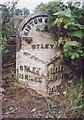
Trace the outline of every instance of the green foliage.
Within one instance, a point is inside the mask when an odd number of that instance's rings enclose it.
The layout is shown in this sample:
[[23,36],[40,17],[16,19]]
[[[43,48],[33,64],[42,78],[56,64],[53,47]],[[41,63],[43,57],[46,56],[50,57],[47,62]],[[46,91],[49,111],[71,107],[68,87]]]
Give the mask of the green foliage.
[[22,8],[24,9],[15,9],[14,14],[18,16],[22,16],[25,17],[29,15],[30,13],[28,9],[26,8]]
[[11,24],[10,22],[8,23],[4,26],[3,25],[2,31],[2,35],[3,39],[8,39],[6,40],[10,39],[11,35],[14,31],[14,29],[13,24]]
[[10,38],[12,33],[14,32],[14,28],[12,24],[10,22],[6,23],[6,24],[2,26],[2,55],[5,56],[6,55],[8,51],[7,47],[7,43]]
[[84,48],[79,42],[75,41],[73,41],[65,43],[63,50],[64,48],[64,54],[66,57],[70,57],[72,60],[82,57],[84,57],[84,51],[83,53]]
[[1,39],[0,44],[0,54],[4,56],[6,55],[8,51],[6,45],[7,39],[5,37],[3,42],[3,38],[1,36],[0,41]]
[[50,100],[47,100],[49,110],[50,109],[52,109],[56,107],[56,103],[55,105],[54,101]]
[[84,33],[83,35],[84,29],[84,7],[81,7],[81,3],[80,2],[76,2],[76,0],[73,4],[73,2],[69,2],[65,4],[62,2],[58,2],[52,1],[54,2],[49,2],[48,4],[44,4],[42,3],[38,6],[38,10],[43,11],[45,11],[47,13],[48,19],[48,29],[52,29],[54,32],[56,36],[55,48],[56,47],[60,47],[62,51],[63,57],[64,58],[69,57],[67,58],[71,58],[67,60],[71,60],[71,62],[72,64],[74,59],[75,60],[74,64],[71,65],[75,65],[72,68],[76,67],[77,69],[80,68],[78,69],[83,69],[80,64],[79,65],[80,60],[84,58]]
[[9,76],[9,77],[11,83],[14,82],[19,83],[19,79],[17,74],[16,76],[16,72],[14,70],[10,69]]
[[4,56],[8,51],[7,48],[7,44],[10,39],[11,35],[15,32],[14,30],[14,26],[12,20],[15,14],[16,15],[20,16],[20,15],[24,17],[25,17],[29,14],[29,10],[26,8],[20,9],[16,9],[17,2],[7,2],[6,4],[2,5],[0,5],[2,13],[2,45],[0,49],[1,51],[2,49],[3,58]]
[[37,25],[36,28],[38,30],[43,31],[45,26],[45,24],[41,24],[43,25]]
[[3,39],[6,38],[8,40],[10,37],[12,32],[13,34],[14,29],[13,22],[11,22],[13,17],[16,15],[25,17],[29,14],[29,10],[26,8],[20,9],[16,9],[16,3],[14,2],[10,3],[12,2],[8,3],[7,4],[2,6],[2,19],[3,17],[2,24],[2,35]]

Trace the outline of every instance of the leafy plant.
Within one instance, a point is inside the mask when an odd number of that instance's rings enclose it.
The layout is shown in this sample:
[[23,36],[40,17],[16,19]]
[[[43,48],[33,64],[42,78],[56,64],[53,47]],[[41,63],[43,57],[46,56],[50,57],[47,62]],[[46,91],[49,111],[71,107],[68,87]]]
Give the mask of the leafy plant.
[[42,25],[37,25],[36,28],[36,30],[43,31],[44,31],[46,24],[40,24]]
[[7,39],[5,37],[3,41],[3,38],[1,38],[2,42],[1,40],[0,51],[3,56],[4,56],[8,53],[7,44]]
[[[61,54],[62,54],[64,59],[67,57],[67,58],[71,58],[67,60],[71,61],[69,65],[73,66],[72,68],[76,67],[76,68],[81,70],[79,71],[83,71],[84,69],[79,63],[81,62],[81,65],[84,58],[84,33],[83,35],[84,29],[84,7],[81,7],[81,2],[76,2],[76,0],[73,4],[73,2],[67,2],[66,4],[62,2],[58,2],[52,1],[54,2],[49,2],[48,4],[44,4],[42,3],[36,8],[41,11],[45,11],[47,13],[48,19],[47,26],[48,24],[48,29],[52,29],[55,34],[56,38],[55,45],[55,47],[60,47],[62,51]],[[74,60],[74,65],[73,63]]]
[[84,49],[84,48],[79,42],[75,41],[73,41],[65,43],[63,50],[64,48],[64,54],[66,57],[70,57],[72,60],[82,57],[84,57],[84,51],[83,53]]
[[54,101],[49,100],[47,101],[48,105],[48,108],[51,109],[55,108],[56,107],[56,103],[55,105]]
[[10,69],[9,77],[10,81],[10,82],[14,82],[19,83],[19,79],[17,74],[16,76],[16,72],[14,70]]
[[[13,24],[11,24],[10,22],[5,25],[7,26],[3,26],[2,34],[3,40],[4,38],[8,40],[9,40],[11,36],[11,35],[14,31],[14,29]],[[5,27],[5,28],[4,29],[4,27]]]
[[14,16],[16,15],[20,16],[20,15],[24,17],[25,17],[29,14],[29,10],[26,8],[20,9],[16,9],[16,6],[18,2],[17,0],[14,2],[6,2],[5,4],[1,5],[0,5],[2,13],[2,39],[3,37],[2,44],[2,51],[3,57],[7,52],[7,44],[10,39],[11,35],[15,32],[14,27],[14,25],[12,21]]

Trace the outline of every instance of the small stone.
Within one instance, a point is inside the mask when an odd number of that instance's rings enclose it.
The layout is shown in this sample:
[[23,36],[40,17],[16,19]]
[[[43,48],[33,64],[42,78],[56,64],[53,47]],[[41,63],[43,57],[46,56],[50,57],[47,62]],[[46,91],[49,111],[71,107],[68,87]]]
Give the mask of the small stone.
[[4,102],[5,101],[8,99],[4,98]]
[[31,110],[31,112],[35,112],[36,110],[36,108],[35,108]]
[[60,95],[59,91],[57,94],[58,95]]
[[61,114],[60,116],[59,114],[58,119],[61,118]]
[[0,93],[5,91],[4,90],[3,88],[0,88]]
[[15,109],[10,112],[10,113],[14,113],[16,110]]
[[68,93],[65,91],[63,91],[63,94],[66,95]]
[[13,111],[14,109],[15,108],[11,107],[10,106],[9,111]]
[[18,110],[18,108],[14,109],[17,110]]
[[48,116],[45,117],[48,118]]
[[7,115],[11,113],[7,112],[4,114]]
[[61,112],[62,111],[57,112],[60,114]]
[[38,118],[42,118],[42,114],[40,114],[39,113]]

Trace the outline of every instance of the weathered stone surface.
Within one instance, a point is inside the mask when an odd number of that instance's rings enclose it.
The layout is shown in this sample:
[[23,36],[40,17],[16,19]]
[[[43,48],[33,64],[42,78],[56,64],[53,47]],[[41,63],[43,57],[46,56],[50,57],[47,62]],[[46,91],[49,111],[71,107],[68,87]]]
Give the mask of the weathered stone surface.
[[[58,80],[60,85],[60,81],[62,78],[62,74],[63,70],[62,61],[61,61],[59,56],[56,56],[56,52],[61,50],[57,48],[54,48],[55,36],[52,31],[48,31],[46,28],[48,27],[46,25],[47,21],[47,17],[45,13],[40,12],[35,14],[30,15],[22,21],[22,22],[19,27],[18,32],[17,52],[16,55],[16,67],[19,78],[19,80],[22,80],[28,83],[30,87],[34,89],[39,92],[44,94],[49,92],[50,90],[52,93],[55,86],[54,84],[58,84],[57,82]],[[44,29],[40,30],[41,29],[37,29],[43,25],[45,25]],[[57,60],[56,66],[55,64],[54,64],[56,60]]]
[[12,20],[14,25],[14,29],[16,29],[20,26],[19,25],[24,18],[20,16],[14,16]]

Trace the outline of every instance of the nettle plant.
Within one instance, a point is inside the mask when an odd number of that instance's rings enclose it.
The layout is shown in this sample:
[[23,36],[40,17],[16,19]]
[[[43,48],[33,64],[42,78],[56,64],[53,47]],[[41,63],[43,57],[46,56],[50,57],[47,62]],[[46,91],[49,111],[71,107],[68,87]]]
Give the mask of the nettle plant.
[[62,2],[49,2],[48,4],[44,4],[42,3],[38,6],[38,10],[42,11],[46,11],[48,18],[48,22],[47,24],[48,28],[53,30],[56,36],[56,39],[58,47],[61,47],[62,51],[62,55],[65,57],[70,58],[71,62],[76,62],[76,59],[79,59],[84,58],[84,46],[83,48],[84,42],[84,33],[83,35],[84,29],[84,9],[82,6],[81,8],[81,3],[79,2],[70,2],[65,4]]

